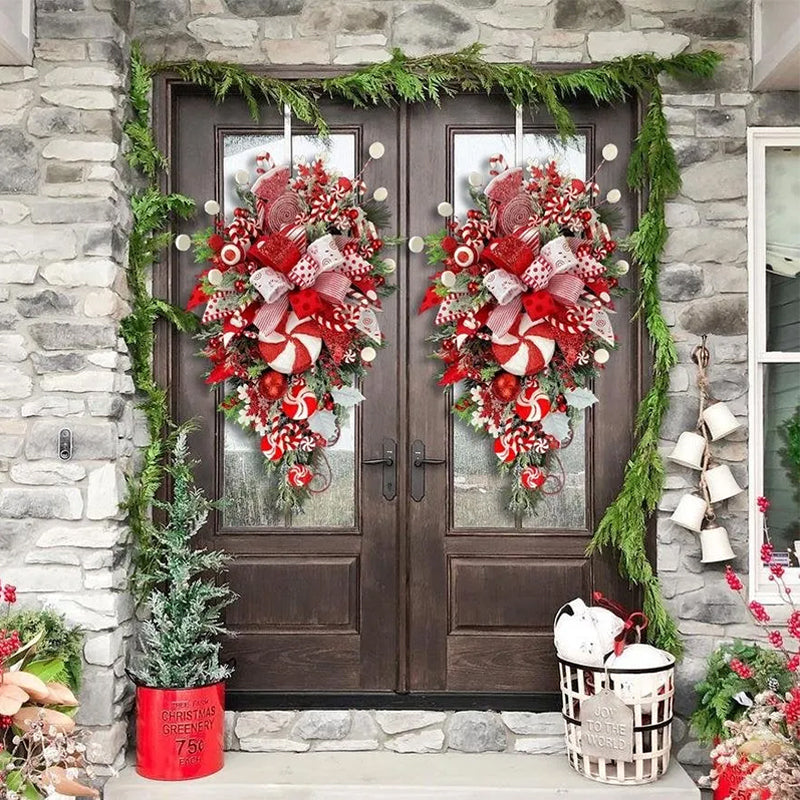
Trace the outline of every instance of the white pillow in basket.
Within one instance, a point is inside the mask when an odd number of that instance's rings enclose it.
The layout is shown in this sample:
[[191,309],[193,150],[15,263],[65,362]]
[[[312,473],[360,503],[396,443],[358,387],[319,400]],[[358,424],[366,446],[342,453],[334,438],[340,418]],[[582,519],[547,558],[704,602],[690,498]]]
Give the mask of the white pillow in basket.
[[565,605],[557,612],[554,625],[554,636],[557,652],[560,658],[575,663],[588,666],[601,667],[606,656],[614,650],[614,638],[623,630],[623,620],[612,612],[604,608],[587,606],[582,599],[578,598]]

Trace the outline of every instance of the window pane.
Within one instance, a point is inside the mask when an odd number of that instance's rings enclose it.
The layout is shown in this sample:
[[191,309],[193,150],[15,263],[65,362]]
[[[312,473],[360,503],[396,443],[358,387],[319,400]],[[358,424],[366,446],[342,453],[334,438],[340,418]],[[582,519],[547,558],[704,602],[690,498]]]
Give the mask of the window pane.
[[800,364],[765,365],[764,396],[765,419],[764,424],[764,493],[771,503],[768,516],[771,538],[777,551],[795,550],[795,541],[800,546],[800,467],[789,459],[787,451],[786,427],[790,420],[800,414]]
[[[463,421],[453,418],[451,425],[453,464],[453,524],[455,528],[515,528],[515,519],[507,510],[509,476],[499,475],[491,439],[481,436]],[[579,425],[572,443],[559,454],[563,465],[565,489],[559,494],[542,498],[535,515],[522,521],[525,529],[559,528],[580,529],[585,528],[585,430]],[[501,153],[509,165],[515,164],[515,136],[510,132],[506,133],[455,133],[452,157],[454,183],[452,189],[454,213],[463,220],[466,210],[474,206],[469,194],[468,176],[473,172],[480,172],[487,181],[489,156]],[[564,144],[556,134],[525,134],[523,140],[523,162],[555,160],[562,170],[580,178],[586,177],[586,139],[582,135]]]
[[769,147],[766,151],[766,225],[767,347],[769,351],[800,352],[800,224],[798,216],[798,202],[800,198],[800,147]]
[[[276,476],[266,471],[257,435],[225,419],[223,451],[224,496],[227,502],[223,512],[225,527],[285,527],[284,515],[276,510]],[[356,136],[348,133],[334,133],[327,139],[301,134],[292,135],[292,154],[286,153],[285,140],[282,134],[226,134],[223,143],[224,171],[224,212],[228,219],[240,203],[236,190],[235,172],[245,170],[252,182],[256,175],[256,157],[269,152],[275,165],[303,159],[309,161],[319,155],[325,155],[331,168],[352,177],[356,170]],[[325,477],[330,466],[331,482],[328,490],[313,494],[305,504],[305,512],[291,519],[292,527],[352,527],[355,521],[355,427],[358,418],[356,410],[334,446],[327,449],[318,471]]]

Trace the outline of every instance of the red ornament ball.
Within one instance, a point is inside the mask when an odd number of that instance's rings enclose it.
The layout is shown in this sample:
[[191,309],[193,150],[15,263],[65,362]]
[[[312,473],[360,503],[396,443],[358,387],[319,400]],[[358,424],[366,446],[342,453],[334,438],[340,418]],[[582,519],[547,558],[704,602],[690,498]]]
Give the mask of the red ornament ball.
[[516,376],[506,372],[500,372],[492,381],[491,388],[492,392],[496,398],[504,402],[510,402],[516,398],[520,391],[519,380]]
[[269,370],[260,377],[258,385],[260,393],[267,398],[271,400],[276,400],[280,398],[285,394],[287,387],[287,380],[286,376],[273,370]]
[[223,237],[218,234],[212,234],[208,239],[208,245],[215,253],[219,253],[225,243]]
[[308,466],[300,464],[295,464],[287,471],[287,481],[290,486],[297,488],[301,488],[306,486],[310,483],[314,476],[312,471]]

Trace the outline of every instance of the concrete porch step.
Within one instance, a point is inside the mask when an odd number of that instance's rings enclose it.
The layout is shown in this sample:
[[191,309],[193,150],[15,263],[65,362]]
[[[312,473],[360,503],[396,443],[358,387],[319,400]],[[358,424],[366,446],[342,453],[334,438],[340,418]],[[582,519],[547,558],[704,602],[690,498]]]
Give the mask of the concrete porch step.
[[425,755],[380,752],[370,753],[337,752],[294,754],[240,753],[226,753],[226,767],[220,772],[207,778],[187,782],[165,783],[150,781],[138,776],[131,766],[106,784],[104,800],[217,800],[230,797],[239,800],[496,800],[671,800],[699,800],[700,792],[679,764],[673,761],[666,775],[655,784],[631,787],[608,786],[585,779],[570,768],[565,757],[507,754],[470,754],[452,753]]

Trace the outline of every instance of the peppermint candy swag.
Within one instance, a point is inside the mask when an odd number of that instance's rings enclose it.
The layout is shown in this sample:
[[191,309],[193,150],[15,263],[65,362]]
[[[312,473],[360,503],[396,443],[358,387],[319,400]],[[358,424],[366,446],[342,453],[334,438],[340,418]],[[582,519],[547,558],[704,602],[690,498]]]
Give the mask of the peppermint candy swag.
[[[323,448],[334,444],[350,409],[364,399],[356,387],[385,342],[378,320],[382,299],[393,290],[385,282],[395,263],[379,255],[383,244],[377,229],[387,215],[374,201],[364,202],[367,188],[360,176],[352,180],[329,169],[323,158],[297,164],[294,176],[289,166],[275,166],[267,153],[257,158],[257,177],[248,188],[249,176],[236,173],[241,206],[235,209],[230,222],[217,221],[215,226],[194,237],[196,261],[208,261],[208,267],[199,275],[187,308],[204,307],[201,322],[202,353],[212,364],[205,383],[225,386],[225,396],[220,405],[226,416],[257,436],[268,468],[279,473],[277,504],[285,511],[299,511],[311,492],[323,491],[331,481]],[[371,160],[383,155],[383,146],[375,142],[370,148]],[[208,214],[219,215],[219,204],[212,200],[205,203]],[[187,250],[186,242],[177,237],[176,246]]]
[[[490,180],[484,190],[471,185],[470,192],[476,207],[467,211],[465,221],[451,220],[446,230],[425,238],[429,262],[443,267],[434,274],[419,311],[436,308],[436,355],[445,365],[439,383],[443,387],[458,386],[452,412],[480,433],[491,437],[500,470],[512,473],[509,509],[516,514],[531,514],[542,494],[555,494],[563,488],[563,470],[557,453],[572,440],[574,427],[586,408],[597,402],[590,385],[616,346],[610,316],[618,277],[628,271],[627,261],[612,261],[617,245],[603,220],[605,207],[594,208],[600,190],[593,177],[587,182],[562,174],[554,163],[509,169],[500,155],[490,158]],[[616,146],[608,144],[603,150],[604,160],[616,158]],[[608,203],[617,203],[621,195],[615,188],[605,197]],[[453,207],[442,202],[439,213],[450,215]],[[470,175],[471,184],[480,182]]]

